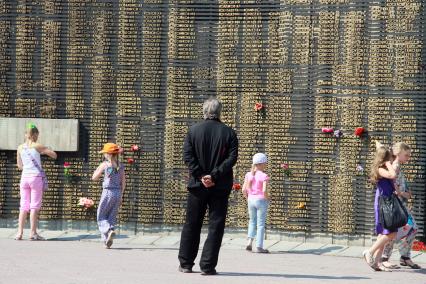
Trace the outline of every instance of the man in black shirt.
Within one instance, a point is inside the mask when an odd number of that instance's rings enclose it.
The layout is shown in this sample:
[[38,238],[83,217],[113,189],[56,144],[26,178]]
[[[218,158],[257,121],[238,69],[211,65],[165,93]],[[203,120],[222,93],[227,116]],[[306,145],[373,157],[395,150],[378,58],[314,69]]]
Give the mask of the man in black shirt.
[[238,155],[238,140],[235,131],[221,122],[220,117],[222,106],[218,100],[213,98],[206,101],[203,106],[204,121],[191,126],[184,143],[184,149],[183,158],[189,169],[188,194],[186,220],[182,230],[179,254],[178,258],[180,262],[179,271],[187,273],[191,272],[199,248],[201,228],[207,207],[209,211],[209,222],[208,235],[204,245],[200,261],[200,267],[203,275],[216,275],[216,267],[224,230],[228,204],[228,199],[233,183],[233,173],[232,168],[236,163]]

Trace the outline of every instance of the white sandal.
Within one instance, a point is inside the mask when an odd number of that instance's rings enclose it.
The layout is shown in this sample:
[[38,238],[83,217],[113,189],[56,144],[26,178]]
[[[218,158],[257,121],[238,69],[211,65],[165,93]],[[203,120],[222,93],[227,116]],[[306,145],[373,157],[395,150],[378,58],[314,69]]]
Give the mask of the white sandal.
[[45,241],[45,238],[44,238],[37,234],[33,234],[35,235],[31,236],[29,240],[32,241]]
[[14,239],[14,240],[18,241],[23,240],[23,234],[17,234]]

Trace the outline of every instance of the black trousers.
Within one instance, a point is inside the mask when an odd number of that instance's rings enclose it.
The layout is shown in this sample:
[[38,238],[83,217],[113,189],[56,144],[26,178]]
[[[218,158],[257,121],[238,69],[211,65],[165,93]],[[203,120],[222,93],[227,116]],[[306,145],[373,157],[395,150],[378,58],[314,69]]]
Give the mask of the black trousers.
[[203,188],[188,193],[186,217],[186,220],[182,231],[178,258],[180,262],[181,267],[186,268],[192,268],[199,249],[200,239],[200,235],[204,217],[206,213],[207,207],[209,210],[209,220],[208,235],[204,245],[200,261],[200,266],[201,270],[206,272],[214,270],[217,264],[220,249],[224,232],[228,203],[229,194],[220,196],[213,194],[213,192]]

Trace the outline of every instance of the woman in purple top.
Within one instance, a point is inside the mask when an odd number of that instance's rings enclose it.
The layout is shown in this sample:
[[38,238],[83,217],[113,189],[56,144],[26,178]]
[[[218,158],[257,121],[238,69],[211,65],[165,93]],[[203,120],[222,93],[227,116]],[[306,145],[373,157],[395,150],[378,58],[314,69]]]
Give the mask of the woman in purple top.
[[375,213],[375,230],[376,234],[381,235],[389,235],[389,234],[397,232],[397,229],[393,230],[389,230],[383,227],[379,220],[379,198],[380,196],[389,197],[393,194],[395,190],[393,180],[386,178],[380,178],[377,183],[377,187],[376,192],[374,205]]
[[379,219],[379,200],[380,196],[384,196],[388,197],[394,194],[395,189],[393,181],[396,177],[396,173],[392,164],[392,155],[389,149],[376,141],[376,153],[372,164],[370,176],[371,181],[377,186],[374,206],[375,212],[375,229],[378,236],[377,237],[376,241],[370,249],[364,251],[363,254],[365,260],[370,267],[377,271],[391,271],[383,265],[381,261],[382,256],[385,245],[394,239],[395,239],[397,230],[389,230],[383,227]]

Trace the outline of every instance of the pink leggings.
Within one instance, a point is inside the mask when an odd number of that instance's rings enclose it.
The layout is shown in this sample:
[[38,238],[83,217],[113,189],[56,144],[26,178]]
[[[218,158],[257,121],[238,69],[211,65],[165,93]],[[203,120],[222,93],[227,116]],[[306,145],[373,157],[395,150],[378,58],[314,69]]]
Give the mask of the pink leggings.
[[20,194],[21,198],[20,203],[20,210],[27,212],[34,209],[38,210],[41,208],[43,192],[43,181],[41,176],[22,176],[20,184]]

